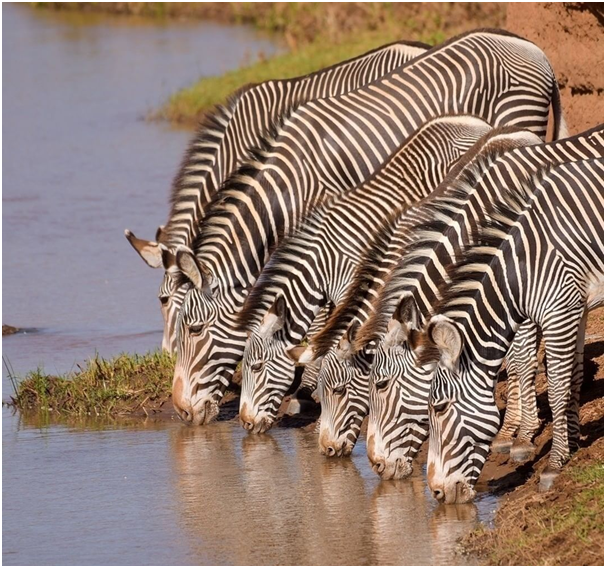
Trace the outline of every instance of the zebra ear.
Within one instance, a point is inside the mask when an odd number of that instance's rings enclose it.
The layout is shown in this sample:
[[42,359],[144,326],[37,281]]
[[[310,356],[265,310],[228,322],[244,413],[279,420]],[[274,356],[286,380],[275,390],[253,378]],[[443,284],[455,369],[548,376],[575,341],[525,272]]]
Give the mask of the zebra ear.
[[156,233],[155,238],[156,242],[160,242],[163,234],[164,232],[165,227],[164,225],[160,225],[157,230]]
[[407,340],[410,338],[411,332],[420,330],[421,326],[421,318],[419,309],[414,298],[411,294],[406,294],[401,299],[394,313],[393,318],[399,322]]
[[340,340],[338,345],[336,351],[337,356],[342,359],[347,359],[353,355],[355,351],[354,346],[355,338],[360,325],[356,319],[355,321],[351,322],[347,329],[345,333]]
[[294,360],[296,364],[305,366],[304,365],[317,363],[322,359],[316,356],[315,350],[312,345],[303,346],[303,350],[299,351],[299,347],[292,348],[289,352],[289,356]]
[[162,264],[165,270],[172,274],[179,272],[179,269],[176,262],[176,254],[167,247],[160,242],[159,247],[161,251]]
[[210,291],[212,279],[205,269],[203,269],[198,262],[192,250],[185,247],[178,247],[176,254],[176,264],[178,268],[192,283],[198,289],[206,291]]
[[268,338],[278,331],[283,328],[286,317],[286,302],[284,296],[280,295],[276,299],[263,318],[260,325],[259,334],[264,340]]
[[449,319],[443,316],[439,315],[433,317],[430,321],[428,328],[428,336],[430,340],[437,348],[440,354],[440,362],[451,370],[456,371],[458,367],[459,358],[463,348],[463,338],[457,326]]
[[125,236],[131,245],[148,265],[153,268],[160,268],[162,265],[162,257],[160,248],[157,242],[138,239],[130,230],[126,229],[125,232]]

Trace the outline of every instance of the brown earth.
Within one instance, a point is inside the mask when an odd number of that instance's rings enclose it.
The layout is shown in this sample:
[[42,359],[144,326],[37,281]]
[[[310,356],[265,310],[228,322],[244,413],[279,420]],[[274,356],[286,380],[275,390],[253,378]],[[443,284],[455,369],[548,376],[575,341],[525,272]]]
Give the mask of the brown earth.
[[529,3],[509,2],[507,10],[507,29],[532,41],[544,50],[556,73],[561,92],[564,114],[571,133],[576,134],[604,122],[604,28],[603,3]]

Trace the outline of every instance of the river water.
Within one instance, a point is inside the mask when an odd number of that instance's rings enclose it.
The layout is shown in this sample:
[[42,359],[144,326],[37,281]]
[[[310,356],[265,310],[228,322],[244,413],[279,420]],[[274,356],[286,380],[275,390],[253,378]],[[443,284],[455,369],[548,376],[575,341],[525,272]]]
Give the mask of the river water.
[[[142,120],[146,113],[197,76],[218,74],[261,52],[273,53],[278,47],[245,28],[204,23],[161,23],[139,20],[36,12],[25,6],[3,5],[3,322],[29,330],[3,339],[3,353],[18,375],[42,365],[46,371],[64,373],[96,352],[107,357],[123,351],[143,352],[161,345],[161,318],[156,295],[161,273],[144,266],[122,234],[126,227],[149,239],[166,216],[169,186],[191,133]],[[262,437],[248,436],[234,421],[193,429],[174,422],[150,422],[43,424],[3,409],[3,564],[439,564],[451,561],[455,541],[479,520],[490,520],[496,500],[487,494],[473,505],[437,508],[428,494],[422,470],[405,482],[382,482],[371,472],[362,440],[350,459],[328,460],[318,454],[315,434],[281,427]],[[3,368],[3,400],[12,392]]]

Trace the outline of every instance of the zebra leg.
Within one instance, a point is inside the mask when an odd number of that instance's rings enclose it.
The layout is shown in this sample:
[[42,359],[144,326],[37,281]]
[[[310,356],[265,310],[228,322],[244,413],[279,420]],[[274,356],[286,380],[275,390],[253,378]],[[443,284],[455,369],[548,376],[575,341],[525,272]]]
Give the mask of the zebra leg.
[[[492,445],[492,450],[502,453],[511,452],[512,459],[516,461],[525,461],[536,449],[531,442],[540,424],[536,403],[536,394],[534,383],[538,362],[538,344],[539,338],[538,327],[532,321],[527,321],[519,329],[511,345],[506,357],[507,383],[507,406],[503,424]],[[513,437],[518,433],[516,441]]]
[[492,443],[491,451],[505,454],[510,452],[513,441],[521,420],[521,409],[520,384],[515,359],[512,355],[514,344],[512,343],[507,355],[506,361],[507,383],[507,396],[505,417],[501,428]]
[[579,448],[580,438],[579,405],[581,388],[584,376],[584,355],[585,337],[587,318],[588,313],[585,311],[582,317],[577,338],[574,369],[571,382],[571,392],[568,410],[568,415],[567,419],[568,425],[568,439],[569,449],[572,454]]
[[[553,313],[549,315],[549,320],[543,327],[545,341],[548,387],[548,396],[553,418],[553,426],[552,445],[548,465],[541,475],[539,487],[541,491],[549,490],[552,486],[553,482],[570,456],[569,435],[569,417],[576,409],[578,413],[578,405],[571,405],[572,376],[578,360],[577,353],[577,345],[580,326],[584,316],[584,306],[581,310]],[[578,415],[573,421],[578,421]]]
[[515,359],[520,385],[521,419],[517,436],[511,449],[510,454],[513,461],[525,461],[531,457],[537,449],[532,442],[541,424],[539,419],[536,398],[535,380],[538,367],[538,350],[540,339],[540,334],[538,326],[531,322],[526,322],[518,332],[519,340],[516,344]]

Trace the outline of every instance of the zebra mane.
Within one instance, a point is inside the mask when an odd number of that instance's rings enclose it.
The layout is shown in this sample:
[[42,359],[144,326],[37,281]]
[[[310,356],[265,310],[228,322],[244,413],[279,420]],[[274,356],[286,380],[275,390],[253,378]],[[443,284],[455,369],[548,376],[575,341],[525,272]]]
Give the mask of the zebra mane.
[[250,179],[256,179],[261,175],[269,153],[275,146],[276,141],[285,123],[295,111],[297,107],[296,102],[291,105],[279,116],[274,118],[266,131],[260,138],[258,147],[248,149],[248,158],[233,172],[226,178],[208,206],[208,211],[197,235],[192,244],[192,250],[198,253],[207,239],[223,234],[224,225],[221,221],[224,217],[232,215],[231,211],[235,208],[239,210],[242,203],[252,201],[260,205],[256,210],[265,226],[269,223],[268,215],[257,194],[250,183]]
[[311,343],[316,357],[323,357],[330,350],[346,331],[347,327],[359,311],[371,288],[375,277],[384,259],[386,250],[396,229],[398,222],[403,214],[406,214],[409,208],[403,206],[392,214],[373,236],[372,240],[364,252],[345,295],[331,314],[326,324],[313,338]]
[[292,234],[286,235],[276,244],[268,261],[263,268],[257,280],[247,296],[244,305],[238,315],[238,322],[241,328],[250,330],[254,325],[260,321],[275,299],[275,295],[271,289],[278,279],[284,275],[284,265],[292,265],[292,254],[300,255],[300,249],[310,246],[310,239],[321,230],[325,216],[331,205],[336,200],[335,196],[325,196],[321,201],[315,204]]
[[[486,268],[494,261],[495,255],[499,250],[513,227],[518,221],[522,213],[533,206],[530,196],[539,190],[544,180],[555,167],[549,163],[524,179],[519,186],[503,188],[502,198],[472,232],[467,246],[455,261],[446,268],[448,277],[439,289],[440,300],[434,308],[434,313],[442,313],[448,309],[452,301],[459,298],[466,292],[477,290],[477,286],[487,275]],[[504,282],[496,282],[500,287]]]
[[[188,194],[183,194],[183,190],[189,188],[190,184],[185,181],[188,175],[186,168],[192,161],[197,152],[199,147],[220,143],[223,135],[227,128],[239,101],[243,94],[257,85],[252,83],[243,86],[229,95],[225,103],[216,105],[205,113],[199,122],[195,136],[190,141],[177,173],[173,179],[170,198],[171,211],[169,216],[170,220],[178,213],[180,203],[189,198]],[[164,243],[170,235],[170,228],[159,240]]]
[[[453,212],[458,213],[462,205],[467,202],[472,191],[487,169],[507,151],[515,147],[512,143],[512,135],[526,135],[526,131],[513,127],[503,127],[491,131],[480,139],[457,163],[432,194],[420,201],[415,207],[419,220],[409,226],[409,234],[414,236],[403,252],[401,259],[386,277],[384,285],[373,302],[373,310],[368,319],[361,327],[357,334],[355,347],[359,350],[369,343],[378,340],[385,330],[401,296],[403,287],[418,271],[418,266],[427,259],[428,255],[442,240],[445,234],[450,230]],[[423,310],[423,306],[418,307]]]

